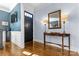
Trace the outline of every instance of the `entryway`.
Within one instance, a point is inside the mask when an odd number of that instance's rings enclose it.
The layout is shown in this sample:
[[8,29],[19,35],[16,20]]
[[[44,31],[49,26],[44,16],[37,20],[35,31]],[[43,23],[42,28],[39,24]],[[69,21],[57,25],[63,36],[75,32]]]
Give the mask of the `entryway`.
[[33,43],[33,14],[30,13],[26,11],[24,11],[24,27],[25,39],[25,46],[26,44],[26,43],[32,41]]

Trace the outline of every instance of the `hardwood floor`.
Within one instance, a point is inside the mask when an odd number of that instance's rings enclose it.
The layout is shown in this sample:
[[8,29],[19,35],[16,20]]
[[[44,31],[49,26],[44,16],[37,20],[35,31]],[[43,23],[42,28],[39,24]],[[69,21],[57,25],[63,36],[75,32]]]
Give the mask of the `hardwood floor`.
[[[2,49],[0,49],[0,56],[62,56],[61,49],[53,46],[54,47],[47,45],[45,49],[42,43],[35,42],[34,41],[32,45],[32,42],[27,43],[25,48],[23,49],[20,48],[14,44],[9,42],[8,42],[4,45],[6,46]],[[71,51],[71,56],[78,56],[78,53],[72,52]],[[64,55],[65,56],[69,55],[68,54],[68,51],[67,50],[63,51],[65,52]]]

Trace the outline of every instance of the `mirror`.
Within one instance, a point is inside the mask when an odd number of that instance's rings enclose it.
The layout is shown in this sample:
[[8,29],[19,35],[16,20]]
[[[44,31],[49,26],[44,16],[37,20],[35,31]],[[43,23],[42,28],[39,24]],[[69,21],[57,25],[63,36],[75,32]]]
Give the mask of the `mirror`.
[[57,29],[61,28],[61,10],[57,10],[57,11],[52,12],[48,14],[48,28],[51,29]]

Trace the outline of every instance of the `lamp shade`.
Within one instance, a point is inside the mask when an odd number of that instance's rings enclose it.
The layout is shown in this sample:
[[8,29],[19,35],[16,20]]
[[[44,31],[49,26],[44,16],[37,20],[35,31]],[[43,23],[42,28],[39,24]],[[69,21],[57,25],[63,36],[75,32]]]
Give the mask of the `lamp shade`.
[[61,21],[67,21],[68,19],[68,14],[62,13],[61,16]]
[[44,19],[40,22],[43,24],[48,24],[48,19]]

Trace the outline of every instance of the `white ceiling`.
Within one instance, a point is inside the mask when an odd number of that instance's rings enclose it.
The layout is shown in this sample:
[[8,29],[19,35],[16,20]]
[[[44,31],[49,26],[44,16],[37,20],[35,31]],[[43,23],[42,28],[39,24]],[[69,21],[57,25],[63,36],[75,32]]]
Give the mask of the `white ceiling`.
[[[0,10],[3,10],[9,12],[12,10],[17,3],[0,3]],[[39,6],[41,4],[39,3],[24,3],[24,5],[28,6],[29,4],[30,8],[34,8]]]
[[12,10],[17,3],[0,3],[0,10],[6,11],[9,12]]
[[23,3],[24,6],[31,8],[35,8],[41,5],[41,3]]

